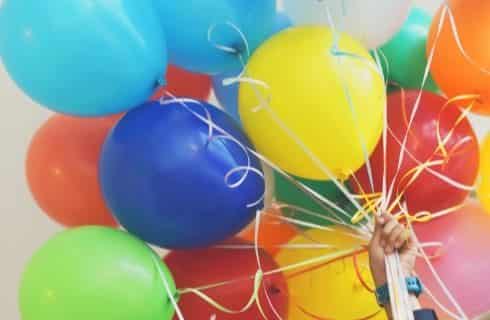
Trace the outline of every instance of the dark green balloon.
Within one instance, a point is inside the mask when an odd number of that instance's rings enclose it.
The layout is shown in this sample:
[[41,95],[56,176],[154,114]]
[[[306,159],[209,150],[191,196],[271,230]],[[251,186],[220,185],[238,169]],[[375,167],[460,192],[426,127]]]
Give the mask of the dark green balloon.
[[144,243],[125,232],[102,227],[84,227],[66,231],[54,237],[38,250],[27,265],[21,281],[19,298],[22,320],[171,320],[174,310],[160,275],[160,270],[169,285],[172,295],[176,296],[176,288],[170,272],[157,255]]
[[[311,198],[299,189],[291,182],[276,172],[275,177],[275,190],[276,200],[281,203],[292,205],[303,208],[327,217],[334,217],[333,212],[337,214],[345,222],[350,223],[350,219],[346,217],[336,210],[333,209],[329,211],[325,209]],[[350,201],[334,183],[330,181],[321,181],[309,180],[295,177],[296,180],[302,183],[320,194],[324,197],[331,201],[348,213],[351,218],[357,211],[355,207]],[[285,210],[285,214],[293,217],[299,220],[320,225],[328,225],[333,224],[322,218],[299,212],[292,210]]]
[[[422,9],[418,8],[413,8],[407,20],[404,24],[399,32],[386,44],[379,49],[384,55],[388,63],[380,56],[381,62],[385,76],[389,80],[398,83],[402,88],[411,89],[420,89],[427,64],[426,49],[427,38],[431,23],[432,17]],[[429,76],[424,87],[425,90],[431,91],[437,93],[439,90],[433,79]]]

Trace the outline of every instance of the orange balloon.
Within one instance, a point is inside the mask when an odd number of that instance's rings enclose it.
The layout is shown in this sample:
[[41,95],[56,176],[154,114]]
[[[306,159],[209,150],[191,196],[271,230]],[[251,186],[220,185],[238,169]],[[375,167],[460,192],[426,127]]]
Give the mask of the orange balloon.
[[450,98],[463,95],[472,94],[480,95],[472,110],[477,113],[490,115],[490,73],[490,47],[488,43],[490,36],[490,0],[449,0],[448,3],[454,18],[458,35],[467,58],[458,46],[448,14],[446,16],[439,38],[436,42],[443,6],[439,11],[432,23],[427,44],[427,51],[429,55],[435,44],[435,53],[431,67],[433,77],[438,85]]
[[107,134],[121,116],[115,116],[103,118],[78,118],[61,115],[54,115],[37,131],[32,140],[27,154],[26,169],[27,180],[31,191],[37,203],[46,214],[56,221],[68,227],[73,227],[85,225],[95,225],[116,226],[117,224],[106,205],[101,192],[98,179],[98,165],[102,146]]
[[[258,242],[259,246],[273,256],[281,250],[280,246],[286,244],[297,235],[297,231],[295,227],[279,218],[282,214],[280,209],[276,207],[273,207],[261,215],[261,220],[259,228],[259,237]],[[238,235],[238,237],[253,243],[255,240],[255,221]]]

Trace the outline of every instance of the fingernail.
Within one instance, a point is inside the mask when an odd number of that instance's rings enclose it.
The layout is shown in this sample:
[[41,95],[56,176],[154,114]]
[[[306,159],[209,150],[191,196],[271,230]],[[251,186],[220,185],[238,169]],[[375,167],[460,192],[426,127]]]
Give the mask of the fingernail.
[[380,246],[383,248],[387,247],[386,246],[386,244],[385,240],[381,240],[380,242]]
[[389,254],[390,254],[394,251],[393,250],[392,246],[388,246],[386,249],[386,253]]

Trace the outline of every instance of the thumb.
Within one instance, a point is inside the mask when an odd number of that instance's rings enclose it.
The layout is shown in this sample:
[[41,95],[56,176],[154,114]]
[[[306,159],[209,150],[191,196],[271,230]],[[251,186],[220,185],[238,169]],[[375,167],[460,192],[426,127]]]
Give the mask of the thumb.
[[372,242],[378,244],[381,239],[381,238],[383,227],[388,220],[385,213],[375,217],[375,227],[373,235]]

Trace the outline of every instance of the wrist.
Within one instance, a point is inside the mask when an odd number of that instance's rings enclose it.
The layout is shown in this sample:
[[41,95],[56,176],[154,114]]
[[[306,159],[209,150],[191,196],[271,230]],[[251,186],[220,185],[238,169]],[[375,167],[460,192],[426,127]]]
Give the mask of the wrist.
[[375,287],[379,287],[385,285],[387,282],[387,278],[386,273],[382,272],[378,273],[373,272],[372,274]]
[[[410,295],[410,299],[411,305],[413,310],[419,309],[420,305],[418,301],[418,297],[423,291],[423,287],[420,281],[417,277],[409,277],[405,278],[407,290]],[[380,286],[377,285],[375,293],[377,301],[380,306],[385,306],[389,304],[390,300],[390,294],[388,285],[386,282]]]

